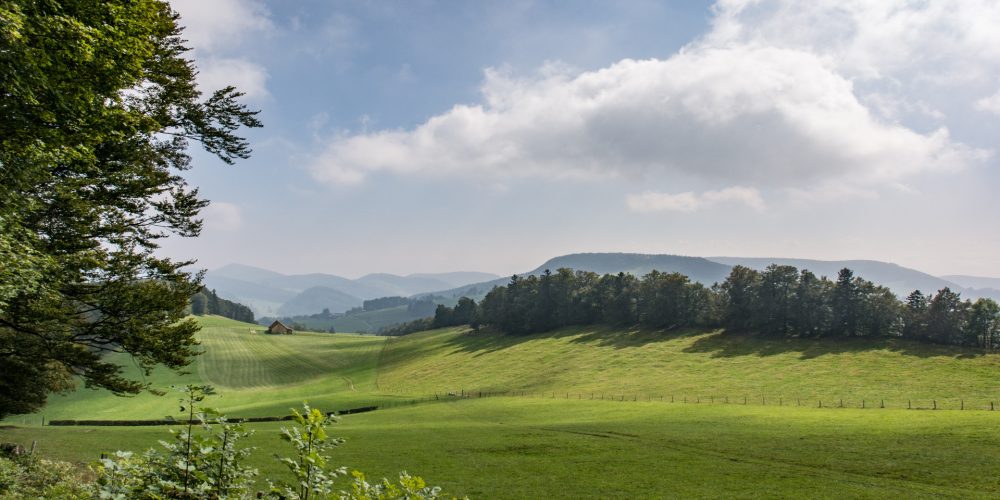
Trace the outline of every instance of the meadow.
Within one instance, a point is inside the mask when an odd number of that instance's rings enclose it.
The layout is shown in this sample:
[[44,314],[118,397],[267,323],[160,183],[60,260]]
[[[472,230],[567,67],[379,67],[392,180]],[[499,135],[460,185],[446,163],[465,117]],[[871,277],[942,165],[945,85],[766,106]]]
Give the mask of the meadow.
[[[458,327],[390,339],[342,334],[303,334],[275,337],[249,331],[256,326],[205,317],[200,337],[205,350],[186,377],[157,372],[152,380],[159,386],[185,382],[213,383],[221,394],[207,403],[237,417],[284,413],[307,399],[315,406],[330,410],[375,402],[384,408],[374,412],[344,416],[331,432],[348,440],[335,451],[335,462],[381,477],[408,470],[451,492],[481,498],[752,497],[996,497],[1000,491],[1000,411],[902,410],[901,400],[940,400],[942,409],[964,399],[971,408],[998,397],[998,357],[954,348],[889,341],[790,341],[729,337],[717,331],[664,332],[599,328],[565,329],[554,334],[520,337],[475,334]],[[95,459],[100,451],[148,448],[167,435],[165,427],[39,427],[34,417],[10,419],[0,433],[0,441],[35,442],[42,454],[83,464]],[[54,399],[44,413],[62,418],[154,418],[177,413],[173,396],[121,399],[95,391],[82,391]],[[276,433],[284,423],[262,423],[246,444],[258,447],[251,461],[266,474],[282,473],[273,455],[285,450]],[[447,396],[448,392],[515,391],[526,395],[467,398]],[[793,404],[793,400],[845,399],[845,409]],[[858,408],[860,398],[886,399],[889,408]]]

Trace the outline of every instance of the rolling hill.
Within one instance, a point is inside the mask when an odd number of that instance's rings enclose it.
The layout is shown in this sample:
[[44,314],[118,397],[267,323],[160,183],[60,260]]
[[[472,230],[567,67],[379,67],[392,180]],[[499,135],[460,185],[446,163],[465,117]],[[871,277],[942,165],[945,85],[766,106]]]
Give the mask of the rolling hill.
[[[354,403],[466,391],[596,394],[656,397],[783,399],[846,401],[850,404],[886,400],[888,407],[905,407],[907,399],[926,407],[935,399],[941,407],[957,407],[963,398],[968,407],[987,407],[991,399],[1000,403],[996,374],[1000,372],[1000,355],[891,339],[764,339],[698,330],[670,332],[602,327],[569,328],[527,337],[471,333],[465,328],[448,328],[393,338],[357,335],[297,333],[291,336],[269,336],[261,326],[211,316],[197,318],[203,327],[199,335],[205,354],[197,358],[188,376],[156,371],[150,380],[159,388],[186,383],[208,383],[217,386],[225,396],[218,405],[226,412],[251,416],[285,411],[300,398],[338,407]],[[146,394],[125,400],[100,391],[80,390],[66,396],[54,396],[45,411],[47,418],[152,418],[170,414],[171,400]]]
[[[221,393],[206,402],[232,416],[281,415],[305,401],[326,410],[378,404],[380,411],[345,416],[330,432],[347,440],[335,450],[335,463],[389,478],[404,468],[455,494],[489,498],[626,497],[667,496],[800,498],[821,491],[825,497],[995,498],[999,493],[1000,412],[990,412],[989,403],[998,399],[999,354],[889,340],[770,340],[705,331],[668,332],[606,328],[570,328],[531,337],[474,334],[463,327],[429,331],[398,338],[300,333],[290,336],[260,335],[260,327],[216,317],[202,317],[199,337],[205,351],[186,376],[156,371],[150,380],[161,390],[172,384],[209,383]],[[101,451],[148,448],[167,435],[163,427],[40,427],[36,416],[10,419],[0,429],[0,440],[36,444],[45,456],[86,464]],[[156,418],[177,413],[174,396],[117,398],[105,392],[81,390],[64,397],[54,397],[44,413],[47,418]],[[289,449],[277,436],[284,423],[261,423],[244,444],[258,448],[248,463],[270,477],[287,473],[272,455]],[[486,394],[491,391],[502,397],[462,398],[447,394]],[[930,409],[932,404],[947,411],[907,411],[907,406]]]
[[473,272],[457,272],[434,274],[413,274],[406,276],[387,274],[369,274],[357,279],[350,279],[334,275],[318,273],[287,275],[264,269],[238,264],[230,264],[206,273],[204,280],[206,287],[213,289],[222,297],[245,304],[253,309],[257,316],[285,316],[317,313],[327,308],[334,313],[343,312],[361,304],[363,300],[393,296],[410,296],[457,286],[474,281],[494,279],[497,275]]
[[[1000,300],[1000,287],[1000,279],[959,276],[952,280],[935,276],[891,263],[869,260],[824,261],[820,260],[787,258],[695,257],[660,254],[609,253],[582,253],[562,256],[551,259],[523,275],[539,275],[546,269],[554,271],[560,268],[568,268],[605,274],[629,273],[640,277],[654,269],[663,272],[679,272],[707,286],[724,281],[733,266],[742,265],[755,269],[762,270],[771,264],[792,265],[799,269],[808,269],[817,275],[835,279],[841,268],[848,267],[854,271],[855,275],[888,287],[903,298],[914,290],[920,290],[926,294],[948,287],[971,299],[982,297]],[[464,295],[479,300],[494,287],[506,284],[509,278],[500,278],[434,292],[438,295],[456,298]]]

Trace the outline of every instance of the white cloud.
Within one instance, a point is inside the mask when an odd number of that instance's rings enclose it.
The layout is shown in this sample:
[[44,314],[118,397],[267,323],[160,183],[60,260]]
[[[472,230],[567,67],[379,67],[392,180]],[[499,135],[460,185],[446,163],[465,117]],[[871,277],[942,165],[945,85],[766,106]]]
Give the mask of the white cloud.
[[243,223],[242,212],[241,208],[235,204],[227,202],[213,201],[201,213],[206,228],[213,231],[223,231],[228,232],[235,231],[241,227]]
[[[922,172],[957,171],[991,157],[992,152],[954,140],[947,125],[956,110],[969,110],[970,97],[993,92],[1000,61],[1000,5],[984,0],[930,2],[841,0],[719,0],[710,32],[667,59],[623,60],[596,71],[578,71],[552,61],[530,77],[495,69],[486,70],[480,103],[459,104],[413,128],[342,133],[332,138],[310,165],[316,179],[332,183],[361,183],[372,172],[430,175],[461,175],[497,183],[513,177],[562,178],[695,178],[720,187],[734,185],[782,190],[794,200],[827,200],[877,196],[881,188],[896,189],[911,175]],[[706,197],[707,193],[647,193],[628,198],[631,208],[699,209],[713,203]],[[1000,93],[975,104],[981,109],[1000,112]]]
[[733,44],[754,44],[809,51],[829,60],[832,66],[848,77],[900,79],[904,76],[945,84],[994,77],[1000,61],[1000,31],[995,29],[1000,22],[1000,4],[991,0],[949,0],[923,1],[901,0],[809,0],[719,0],[714,8],[713,30],[702,43],[714,46],[727,46]]
[[758,189],[736,186],[716,191],[707,191],[700,194],[692,192],[685,192],[673,194],[648,191],[640,194],[627,195],[626,202],[628,208],[637,212],[656,212],[663,211],[692,212],[713,207],[720,204],[733,204],[742,205],[757,210],[762,210],[766,207]]
[[1000,90],[998,92],[990,96],[981,99],[976,102],[976,108],[982,111],[985,111],[1000,115]]
[[267,96],[268,92],[266,84],[268,73],[264,67],[245,59],[233,58],[220,58],[204,57],[197,62],[199,71],[198,78],[199,87],[207,91],[214,91],[232,85],[252,99]]
[[555,71],[550,64],[535,78],[518,78],[496,70],[487,70],[482,90],[483,104],[456,106],[411,130],[388,130],[335,137],[312,165],[317,179],[333,182],[360,182],[368,172],[463,174],[499,177],[538,176],[551,178],[677,174],[744,183],[797,184],[805,180],[848,176],[863,182],[891,180],[916,171],[957,168],[984,153],[953,142],[944,127],[925,135],[894,123],[881,122],[854,96],[852,82],[829,69],[821,58],[804,51],[752,46],[687,50],[667,60],[624,60],[601,70],[573,74]]
[[254,0],[170,0],[171,7],[181,14],[180,24],[184,27],[183,36],[192,47],[199,72],[198,79],[199,87],[206,92],[211,92],[233,84],[250,99],[268,96],[266,84],[268,71],[245,54],[247,42],[272,34],[275,28],[270,19],[270,13],[261,2]]
[[180,24],[185,27],[183,34],[184,38],[189,40],[195,50],[211,53],[217,53],[239,48],[246,40],[272,32],[274,27],[269,18],[270,14],[262,2],[251,0],[170,0],[171,7],[181,14]]

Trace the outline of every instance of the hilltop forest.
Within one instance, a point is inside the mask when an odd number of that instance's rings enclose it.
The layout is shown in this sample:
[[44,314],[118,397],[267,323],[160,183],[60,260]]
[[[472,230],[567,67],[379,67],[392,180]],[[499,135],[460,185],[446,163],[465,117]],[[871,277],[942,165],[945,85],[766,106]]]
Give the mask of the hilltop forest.
[[435,328],[469,322],[475,327],[487,324],[509,334],[520,335],[549,331],[563,326],[602,324],[669,329],[689,327],[725,327],[728,332],[773,337],[898,337],[927,342],[995,349],[1000,343],[1000,307],[993,299],[962,300],[959,294],[946,287],[929,296],[914,290],[903,302],[889,289],[856,276],[849,268],[841,269],[835,282],[789,265],[771,265],[761,272],[737,264],[723,283],[707,287],[682,274],[653,271],[640,278],[625,273],[599,275],[595,273],[565,269],[522,278],[515,275],[506,286],[493,288],[478,304],[466,298],[453,308],[439,305],[432,323]]

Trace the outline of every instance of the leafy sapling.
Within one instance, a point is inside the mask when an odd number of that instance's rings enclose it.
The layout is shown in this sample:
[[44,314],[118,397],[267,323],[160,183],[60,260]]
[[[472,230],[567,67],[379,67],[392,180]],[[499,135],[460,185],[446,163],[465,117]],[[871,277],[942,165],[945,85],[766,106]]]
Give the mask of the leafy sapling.
[[304,403],[302,413],[292,408],[293,421],[298,424],[295,428],[281,428],[281,438],[293,445],[295,457],[278,457],[279,461],[287,466],[296,479],[295,485],[285,482],[273,483],[269,481],[271,494],[283,498],[307,500],[311,499],[328,498],[334,490],[335,479],[346,474],[346,468],[327,469],[330,457],[326,454],[344,441],[340,438],[330,438],[325,431],[326,426],[336,422],[338,418],[327,414]]

